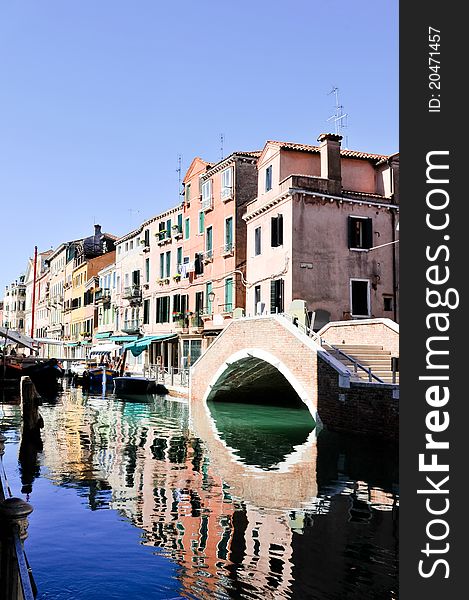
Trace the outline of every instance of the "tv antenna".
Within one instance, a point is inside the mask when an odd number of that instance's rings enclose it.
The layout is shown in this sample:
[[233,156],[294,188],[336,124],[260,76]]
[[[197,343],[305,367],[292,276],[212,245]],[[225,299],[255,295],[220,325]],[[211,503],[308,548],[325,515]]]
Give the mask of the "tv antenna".
[[224,156],[224,135],[222,132],[220,135],[220,160],[223,160]]
[[339,97],[339,89],[337,86],[333,86],[331,91],[327,94],[330,95],[335,94],[335,112],[332,116],[327,119],[327,121],[333,121],[335,128],[335,134],[343,137],[344,144],[343,144],[346,149],[348,146],[348,135],[344,134],[344,129],[347,129],[348,125],[347,118],[349,114],[344,112],[344,108],[342,104],[340,104]]

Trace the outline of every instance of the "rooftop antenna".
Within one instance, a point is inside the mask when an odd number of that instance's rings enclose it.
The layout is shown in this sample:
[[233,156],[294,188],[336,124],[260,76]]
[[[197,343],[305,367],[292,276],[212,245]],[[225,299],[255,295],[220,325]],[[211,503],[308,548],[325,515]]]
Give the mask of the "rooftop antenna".
[[335,112],[332,116],[327,119],[327,121],[333,121],[335,128],[335,134],[343,136],[344,143],[344,147],[348,149],[348,135],[344,135],[344,131],[348,126],[347,120],[348,114],[344,112],[344,107],[340,104],[339,97],[339,88],[336,86],[332,86],[332,90],[327,94],[330,95],[335,94]]
[[222,132],[220,135],[220,160],[223,160],[224,156],[224,135]]
[[176,170],[176,171],[178,174],[178,194],[182,193],[181,192],[181,183],[182,163],[182,155],[180,154],[178,154],[177,160],[178,166]]

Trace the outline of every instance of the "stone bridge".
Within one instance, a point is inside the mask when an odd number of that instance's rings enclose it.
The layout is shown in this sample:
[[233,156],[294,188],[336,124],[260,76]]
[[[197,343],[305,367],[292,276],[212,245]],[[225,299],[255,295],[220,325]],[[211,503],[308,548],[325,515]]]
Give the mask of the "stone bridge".
[[378,435],[389,438],[396,438],[398,429],[398,401],[394,385],[350,382],[350,371],[323,348],[281,315],[238,318],[232,321],[194,364],[191,369],[190,394],[191,411],[206,407],[207,401],[241,398],[245,401],[273,403],[279,398],[296,403],[303,402],[317,423],[336,430]]

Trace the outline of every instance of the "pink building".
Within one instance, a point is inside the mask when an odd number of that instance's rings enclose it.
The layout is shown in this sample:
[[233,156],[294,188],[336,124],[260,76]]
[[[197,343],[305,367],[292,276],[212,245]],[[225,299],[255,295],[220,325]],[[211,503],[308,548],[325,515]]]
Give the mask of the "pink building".
[[318,139],[320,146],[272,141],[267,142],[257,163],[258,179],[257,197],[250,203],[244,216],[247,226],[247,278],[246,313],[251,314],[283,312],[289,309],[294,300],[304,300],[311,319],[314,313],[314,328],[318,329],[328,321],[355,318],[387,317],[398,321],[398,255],[395,241],[399,202],[398,191],[399,158],[397,154],[387,156],[340,149],[341,136],[323,133]]
[[184,199],[181,204],[143,223],[140,227],[119,239],[116,244],[116,288],[115,297],[117,317],[115,334],[110,338],[122,343],[127,335],[130,343],[138,335],[140,348],[147,342],[147,348],[134,359],[129,355],[130,366],[138,372],[149,366],[158,364],[168,367],[184,367],[194,362],[210,342],[232,318],[236,308],[243,310],[245,306],[245,288],[243,284],[246,262],[246,225],[242,217],[248,203],[254,197],[257,185],[256,163],[259,152],[236,152],[214,165],[195,157],[184,178]]

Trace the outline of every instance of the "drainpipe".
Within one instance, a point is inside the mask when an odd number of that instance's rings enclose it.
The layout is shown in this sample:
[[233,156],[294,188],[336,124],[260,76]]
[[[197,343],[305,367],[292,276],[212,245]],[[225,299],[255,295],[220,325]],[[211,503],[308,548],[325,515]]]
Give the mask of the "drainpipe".
[[[393,288],[393,317],[395,322],[397,323],[397,284],[396,261],[396,244],[394,243],[392,245],[392,266]],[[396,215],[394,209],[391,209],[392,231],[392,239],[393,243],[396,239],[395,229],[396,225]]]

